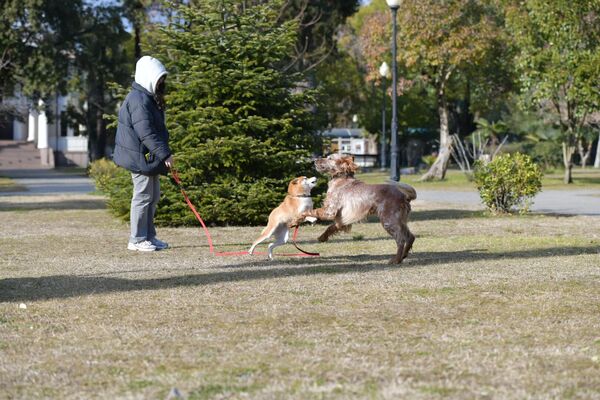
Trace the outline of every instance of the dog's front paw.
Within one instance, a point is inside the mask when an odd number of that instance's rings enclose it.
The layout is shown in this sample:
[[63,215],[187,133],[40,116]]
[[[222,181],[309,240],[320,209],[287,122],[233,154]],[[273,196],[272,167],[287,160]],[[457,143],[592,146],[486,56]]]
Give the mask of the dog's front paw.
[[298,220],[293,220],[287,225],[289,229],[298,228],[302,221]]
[[305,221],[307,221],[313,224],[318,220],[316,217],[307,216],[305,219]]
[[291,228],[293,228],[297,227],[305,221],[305,217],[303,216],[299,216],[291,221],[288,226]]

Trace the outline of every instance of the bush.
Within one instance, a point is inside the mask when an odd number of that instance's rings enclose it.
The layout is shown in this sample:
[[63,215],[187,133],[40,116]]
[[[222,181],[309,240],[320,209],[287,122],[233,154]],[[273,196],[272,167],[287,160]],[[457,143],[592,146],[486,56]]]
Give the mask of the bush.
[[425,155],[423,156],[422,157],[422,161],[428,168],[432,166],[435,161],[436,161],[437,157],[436,155]]
[[528,211],[531,200],[541,189],[542,172],[529,156],[519,153],[498,155],[494,160],[486,164],[479,161],[475,163],[474,180],[483,202],[492,212],[507,213],[516,207],[519,212]]
[[133,187],[130,173],[124,169],[119,167],[112,161],[104,158],[92,162],[89,167],[89,175],[94,180],[97,190],[108,197],[107,204],[109,211],[119,218],[126,219],[129,217],[129,213]]

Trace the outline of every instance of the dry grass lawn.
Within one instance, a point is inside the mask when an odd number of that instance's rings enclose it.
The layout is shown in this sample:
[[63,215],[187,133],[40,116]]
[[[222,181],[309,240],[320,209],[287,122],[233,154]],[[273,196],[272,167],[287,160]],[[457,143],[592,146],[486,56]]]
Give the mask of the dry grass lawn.
[[[278,258],[269,263],[263,256],[215,257],[209,255],[205,239],[197,228],[160,229],[160,237],[170,242],[173,249],[144,255],[126,250],[128,227],[108,215],[99,196],[67,196],[59,197],[0,197],[0,398],[13,399],[49,398],[72,399],[113,398],[164,399],[174,386],[188,399],[419,399],[454,398],[459,399],[600,398],[600,217],[487,217],[479,211],[415,202],[410,227],[418,237],[412,253],[401,267],[386,265],[395,246],[376,222],[365,223],[323,245],[313,240],[324,226],[302,227],[299,240],[302,248],[321,252],[321,258]],[[257,227],[211,229],[219,251],[247,248],[261,229]],[[292,246],[284,246],[278,252],[294,251]]]

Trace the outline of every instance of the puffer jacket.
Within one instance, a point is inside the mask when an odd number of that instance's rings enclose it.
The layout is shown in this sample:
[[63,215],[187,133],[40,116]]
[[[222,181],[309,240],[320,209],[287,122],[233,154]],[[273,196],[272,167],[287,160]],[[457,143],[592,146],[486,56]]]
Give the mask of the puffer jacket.
[[118,165],[132,172],[147,175],[167,174],[168,170],[164,162],[172,153],[168,145],[169,136],[165,123],[163,111],[159,108],[153,94],[158,80],[167,73],[163,65],[157,60],[151,57],[145,56],[140,59],[136,66],[135,81],[130,92],[120,108],[113,160]]

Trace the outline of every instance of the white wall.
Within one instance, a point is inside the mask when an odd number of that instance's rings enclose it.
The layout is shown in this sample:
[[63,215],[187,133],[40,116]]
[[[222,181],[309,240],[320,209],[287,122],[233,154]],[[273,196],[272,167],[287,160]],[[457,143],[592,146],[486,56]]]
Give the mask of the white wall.
[[14,121],[13,119],[13,140],[22,141],[23,141],[27,140],[28,132],[27,133],[28,128],[26,123],[19,121],[15,119]]
[[37,120],[37,112],[31,111],[30,110],[28,117],[28,132],[27,141],[34,142],[36,141],[37,137],[37,129],[38,125]]
[[45,112],[40,112],[37,119],[38,124],[37,135],[37,149],[44,149],[49,147],[48,136],[49,132],[48,131],[48,121]]

